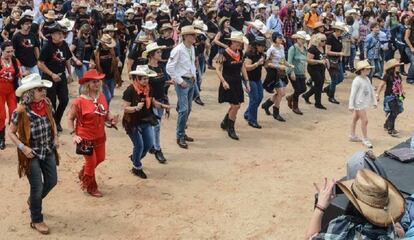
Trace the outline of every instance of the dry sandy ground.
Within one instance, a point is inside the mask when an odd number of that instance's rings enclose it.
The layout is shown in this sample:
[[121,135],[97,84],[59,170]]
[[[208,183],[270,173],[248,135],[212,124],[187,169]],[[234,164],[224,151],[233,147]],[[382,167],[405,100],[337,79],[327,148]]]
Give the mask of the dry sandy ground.
[[[173,108],[171,118],[162,122],[162,147],[169,164],[161,166],[152,155],[147,156],[143,162],[150,179],[142,180],[130,174],[131,163],[128,157],[131,151],[131,142],[123,130],[107,129],[107,160],[97,168],[98,183],[105,196],[100,199],[90,197],[81,192],[77,178],[77,173],[83,162],[82,158],[76,155],[67,130],[61,136],[61,165],[58,169],[59,181],[57,186],[44,201],[44,217],[51,229],[51,235],[42,237],[29,227],[30,218],[26,201],[28,194],[27,178],[18,179],[16,151],[9,140],[6,150],[1,152],[0,183],[1,194],[0,203],[0,239],[298,239],[302,239],[312,211],[314,189],[312,183],[326,177],[339,178],[345,174],[345,161],[356,151],[364,148],[361,144],[347,142],[351,115],[347,108],[347,102],[351,81],[350,76],[338,89],[339,106],[328,103],[325,94],[322,98],[329,111],[322,111],[300,102],[304,115],[299,116],[290,111],[284,100],[281,110],[288,122],[280,123],[260,111],[259,121],[264,128],[260,130],[250,128],[241,116],[247,105],[243,103],[236,126],[241,141],[232,140],[218,127],[228,105],[217,103],[218,80],[213,72],[208,70],[203,85],[202,97],[207,105],[203,107],[194,105],[187,133],[197,140],[185,151],[175,144],[176,104],[175,91],[170,91]],[[406,86],[407,98],[405,102],[405,112],[397,119],[397,128],[401,130],[401,138],[390,138],[382,127],[385,116],[381,108],[369,111],[369,132],[374,145],[374,151],[378,154],[407,138],[414,126],[410,118],[414,110],[413,86]],[[112,111],[120,112],[120,96],[123,89],[116,89],[116,97],[113,102]],[[75,96],[77,84],[71,84],[71,97]]]

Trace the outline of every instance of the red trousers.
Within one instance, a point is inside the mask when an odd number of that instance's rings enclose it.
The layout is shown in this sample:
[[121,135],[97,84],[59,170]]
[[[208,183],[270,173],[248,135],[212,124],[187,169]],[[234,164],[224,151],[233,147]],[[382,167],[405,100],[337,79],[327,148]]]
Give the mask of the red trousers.
[[7,103],[9,116],[9,120],[10,122],[11,115],[16,108],[17,106],[17,102],[14,88],[12,84],[6,83],[0,83],[0,130],[2,130],[5,128],[6,114],[6,108],[5,106]]
[[105,160],[105,143],[101,143],[101,144],[94,146],[94,150],[92,155],[90,156],[84,156],[85,160],[84,166],[83,167],[79,174],[79,177],[81,180],[82,189],[86,189],[88,192],[92,192],[97,189],[97,185],[95,177],[95,170],[98,165]]

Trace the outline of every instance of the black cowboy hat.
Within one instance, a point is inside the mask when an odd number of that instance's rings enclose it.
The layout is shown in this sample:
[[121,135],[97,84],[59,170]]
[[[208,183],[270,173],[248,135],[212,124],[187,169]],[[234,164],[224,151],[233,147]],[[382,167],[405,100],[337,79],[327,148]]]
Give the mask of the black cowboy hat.
[[64,32],[62,33],[68,32],[68,29],[65,27],[56,22],[56,23],[53,24],[49,26],[48,27],[47,29],[50,34],[57,32]]
[[25,16],[21,17],[17,23],[17,28],[19,28],[20,30],[21,25],[22,25],[27,22],[33,22],[33,18],[30,16]]

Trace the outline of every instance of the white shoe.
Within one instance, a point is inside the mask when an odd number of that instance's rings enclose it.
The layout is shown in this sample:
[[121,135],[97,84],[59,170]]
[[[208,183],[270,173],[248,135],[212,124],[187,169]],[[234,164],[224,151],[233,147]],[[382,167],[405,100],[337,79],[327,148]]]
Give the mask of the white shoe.
[[362,141],[364,146],[368,148],[373,148],[373,146],[370,140],[366,139]]
[[352,142],[362,142],[362,141],[358,136],[354,135],[350,135],[349,137],[349,141]]

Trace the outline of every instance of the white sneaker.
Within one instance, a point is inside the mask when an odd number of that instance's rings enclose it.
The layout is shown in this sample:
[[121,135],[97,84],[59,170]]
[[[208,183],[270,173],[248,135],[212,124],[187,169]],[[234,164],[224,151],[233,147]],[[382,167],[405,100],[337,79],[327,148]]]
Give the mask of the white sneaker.
[[373,146],[370,140],[366,139],[362,141],[364,146],[368,148],[373,148]]
[[358,136],[354,135],[350,135],[349,137],[349,141],[352,142],[362,142],[362,141]]

